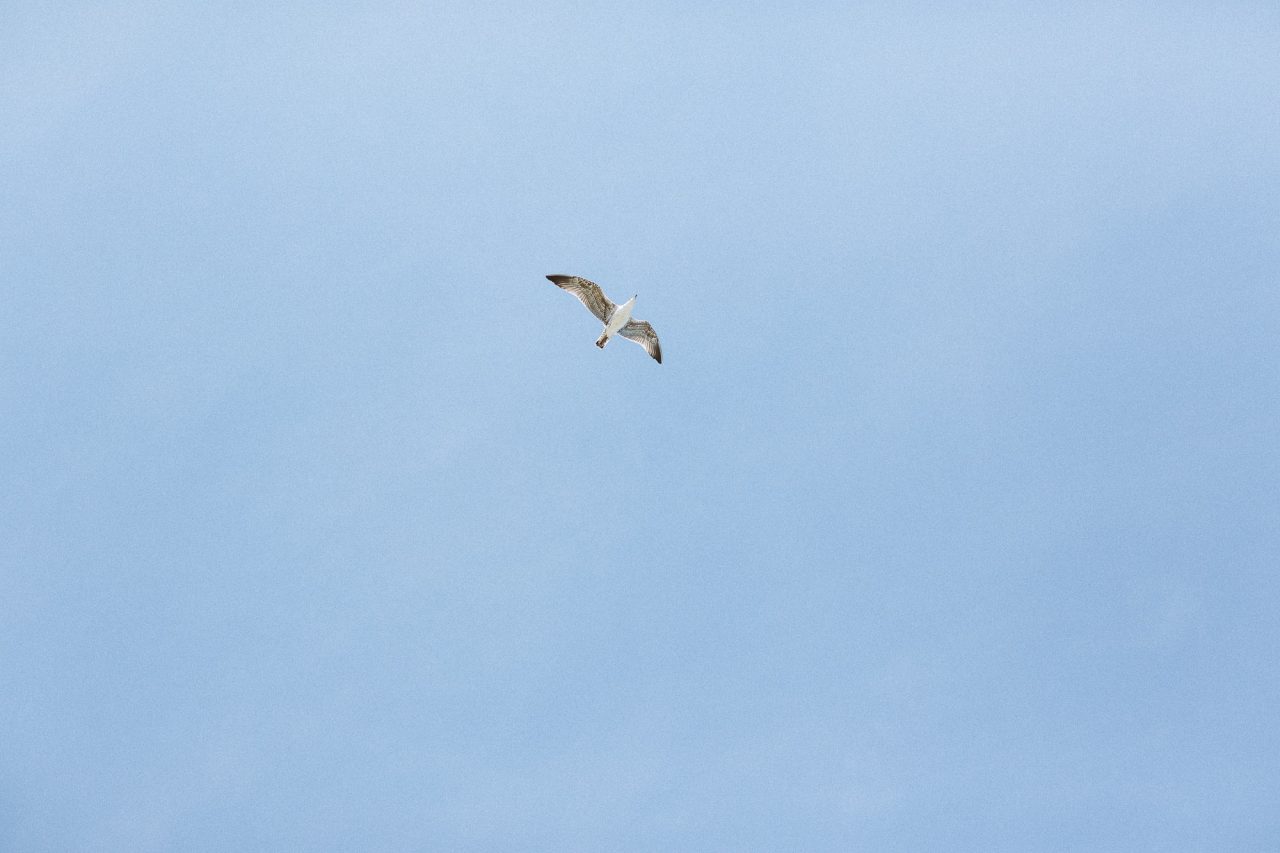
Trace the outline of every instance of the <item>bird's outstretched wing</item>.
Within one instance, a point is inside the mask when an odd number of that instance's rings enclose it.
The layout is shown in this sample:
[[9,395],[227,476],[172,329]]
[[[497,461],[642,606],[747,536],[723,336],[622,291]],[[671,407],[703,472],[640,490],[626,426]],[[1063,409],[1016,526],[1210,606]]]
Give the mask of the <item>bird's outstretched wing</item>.
[[609,317],[616,307],[603,293],[600,287],[593,282],[577,276],[555,275],[549,275],[545,277],[558,286],[574,295],[602,322],[607,323]]
[[618,330],[619,335],[643,346],[651,357],[661,364],[662,356],[658,337],[652,326],[646,321],[630,320]]

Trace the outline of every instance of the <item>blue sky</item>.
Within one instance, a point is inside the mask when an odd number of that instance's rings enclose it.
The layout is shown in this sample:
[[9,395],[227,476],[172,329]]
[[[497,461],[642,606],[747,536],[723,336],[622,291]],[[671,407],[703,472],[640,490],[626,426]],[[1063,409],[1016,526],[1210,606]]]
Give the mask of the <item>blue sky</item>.
[[[0,848],[10,850],[1264,850],[1278,846],[1280,401],[1280,16],[1270,4],[770,4],[371,4],[9,4],[0,27],[0,411]],[[665,365],[624,341],[596,350],[597,322],[544,274],[589,276],[659,330]]]

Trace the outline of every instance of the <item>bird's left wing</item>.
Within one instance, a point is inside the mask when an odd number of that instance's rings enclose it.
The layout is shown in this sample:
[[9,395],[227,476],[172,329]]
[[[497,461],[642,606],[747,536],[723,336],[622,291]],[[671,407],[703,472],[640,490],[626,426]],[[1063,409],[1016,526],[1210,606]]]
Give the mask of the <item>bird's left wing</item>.
[[643,346],[651,357],[661,364],[662,356],[658,337],[652,326],[646,321],[631,320],[618,330],[619,335]]
[[595,283],[580,277],[563,275],[547,275],[546,278],[558,286],[574,295],[602,322],[606,323],[616,307],[603,293],[600,287]]

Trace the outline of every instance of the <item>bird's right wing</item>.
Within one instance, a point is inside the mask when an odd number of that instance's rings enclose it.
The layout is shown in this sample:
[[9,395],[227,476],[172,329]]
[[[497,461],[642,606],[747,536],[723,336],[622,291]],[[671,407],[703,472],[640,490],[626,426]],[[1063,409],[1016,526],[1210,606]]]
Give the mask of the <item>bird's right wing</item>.
[[649,355],[660,364],[662,363],[662,355],[658,337],[652,326],[646,321],[630,320],[618,330],[618,334],[623,337],[639,344],[645,348]]
[[600,287],[593,282],[577,276],[555,275],[549,275],[545,277],[561,288],[573,294],[602,322],[607,323],[609,317],[616,307],[603,293]]

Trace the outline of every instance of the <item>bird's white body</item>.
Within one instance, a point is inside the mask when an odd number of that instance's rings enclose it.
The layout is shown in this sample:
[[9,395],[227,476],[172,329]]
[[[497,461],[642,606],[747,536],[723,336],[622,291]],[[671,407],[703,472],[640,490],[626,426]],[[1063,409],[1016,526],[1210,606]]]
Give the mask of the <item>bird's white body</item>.
[[596,345],[603,347],[605,342],[627,324],[630,319],[638,294],[616,308],[605,325],[605,329]]

